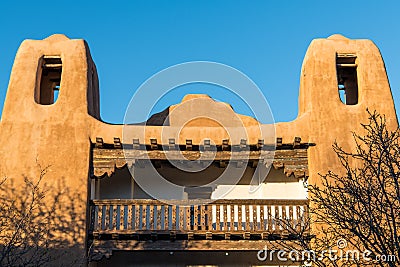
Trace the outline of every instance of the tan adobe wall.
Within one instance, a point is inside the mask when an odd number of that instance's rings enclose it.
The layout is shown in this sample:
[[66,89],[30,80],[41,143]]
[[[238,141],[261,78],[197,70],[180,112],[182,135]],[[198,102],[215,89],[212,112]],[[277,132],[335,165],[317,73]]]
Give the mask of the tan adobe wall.
[[[105,143],[113,143],[114,137],[122,138],[122,125],[112,125],[101,121],[99,114],[99,99],[97,73],[87,45],[84,40],[71,40],[63,35],[54,35],[42,40],[27,40],[22,43],[17,53],[11,75],[0,126],[0,142],[1,174],[22,181],[23,176],[38,177],[39,171],[38,163],[42,166],[50,166],[45,182],[52,183],[63,180],[68,187],[88,197],[90,153],[90,144],[96,142],[96,137],[102,137]],[[331,148],[332,143],[336,140],[346,148],[351,148],[351,131],[361,132],[359,124],[367,121],[366,108],[376,110],[387,117],[389,127],[394,128],[398,127],[394,105],[383,61],[378,48],[369,40],[350,40],[335,34],[327,39],[315,39],[310,45],[303,63],[300,82],[299,115],[295,121],[259,126],[255,119],[245,116],[239,116],[245,127],[249,144],[256,144],[259,139],[263,139],[260,129],[275,127],[276,136],[283,138],[284,142],[291,142],[295,136],[300,136],[303,142],[316,143],[309,150],[309,183],[318,183],[318,173],[337,168],[338,164]],[[42,56],[61,56],[62,72],[59,96],[57,102],[51,105],[42,105],[35,102],[35,91],[38,87],[39,63]],[[336,53],[352,53],[356,55],[359,97],[357,105],[345,105],[339,100],[336,70]],[[182,109],[173,116],[176,122],[167,127],[153,126],[132,126],[126,141],[137,137],[144,143],[149,143],[151,138],[157,138],[160,143],[168,143],[168,139],[161,139],[162,129],[166,137],[175,135],[181,130],[179,126],[183,114],[190,117],[192,107]],[[225,129],[205,120],[198,120],[188,125],[179,135],[178,143],[183,143],[187,139],[192,139],[194,144],[201,142],[206,137],[212,139],[217,143],[228,137]],[[201,108],[213,110],[220,105],[208,98],[202,97]],[[231,136],[231,143],[238,143],[242,135]],[[82,219],[86,218],[87,207],[82,207]],[[177,109],[180,105],[174,105],[170,109]],[[86,229],[79,229],[84,234]]]

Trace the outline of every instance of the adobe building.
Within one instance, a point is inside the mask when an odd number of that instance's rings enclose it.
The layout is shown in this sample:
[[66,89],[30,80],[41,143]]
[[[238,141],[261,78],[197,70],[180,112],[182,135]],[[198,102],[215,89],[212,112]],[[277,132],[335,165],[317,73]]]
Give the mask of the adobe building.
[[[346,149],[352,149],[352,131],[362,133],[360,123],[368,121],[367,108],[386,115],[388,126],[393,129],[398,127],[393,100],[383,60],[377,47],[369,40],[351,40],[339,35],[312,41],[305,56],[301,72],[298,116],[294,121],[263,125],[253,118],[236,114],[228,105],[217,102],[204,95],[189,95],[162,113],[154,115],[146,124],[112,125],[102,121],[100,117],[98,76],[87,43],[83,40],[72,40],[58,33],[43,40],[25,40],[18,49],[11,75],[0,125],[0,142],[1,174],[23,182],[23,176],[38,177],[40,173],[38,166],[50,166],[44,180],[50,184],[63,181],[67,187],[85,197],[86,201],[80,207],[80,218],[87,223],[80,229],[70,229],[80,233],[78,256],[86,257],[89,266],[134,266],[237,265],[241,266],[273,264],[258,261],[256,255],[270,236],[287,236],[287,230],[275,224],[275,218],[286,217],[297,223],[306,212],[309,204],[304,183],[319,184],[319,174],[336,169],[340,166],[331,147],[335,139]],[[157,200],[141,185],[159,174],[180,188],[168,201]],[[203,110],[212,111],[223,119],[237,122],[230,126],[230,133],[220,123],[197,115]],[[221,181],[217,179],[230,165],[241,170],[241,176]],[[148,182],[163,195],[163,187],[156,183]],[[274,126],[274,139],[263,134]],[[248,189],[255,184],[259,190],[253,195]],[[217,194],[227,186],[231,186],[231,190],[225,194]],[[200,166],[199,171],[186,170]],[[257,181],[252,178],[256,175],[261,178]],[[268,164],[273,166],[268,173]]]

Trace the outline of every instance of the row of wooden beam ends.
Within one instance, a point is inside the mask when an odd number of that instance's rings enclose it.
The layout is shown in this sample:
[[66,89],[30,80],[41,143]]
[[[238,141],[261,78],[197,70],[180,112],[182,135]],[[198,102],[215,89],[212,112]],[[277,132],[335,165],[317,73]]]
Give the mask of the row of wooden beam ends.
[[[159,144],[157,138],[149,138],[150,149],[155,150],[159,150],[162,148],[172,150],[177,149],[179,145],[176,142],[174,138],[170,138],[168,144],[166,145]],[[278,149],[284,146],[286,147],[299,148],[301,145],[301,137],[294,137],[293,142],[289,143],[283,143],[282,137],[277,137],[275,145],[277,149]],[[239,144],[235,145],[229,144],[229,139],[223,139],[220,146],[223,151],[229,150],[231,146],[236,146],[239,148],[244,149],[248,148],[249,145],[246,139],[241,139]],[[198,144],[205,150],[210,150],[213,146],[210,139],[205,139],[202,144]],[[139,138],[134,138],[132,144],[132,149],[141,149],[145,144],[141,144]],[[123,146],[119,137],[114,137],[114,143],[110,145],[117,149],[121,149]],[[96,137],[95,148],[104,148],[105,144],[102,137]],[[265,146],[264,139],[259,139],[257,144],[252,145],[261,151]],[[187,139],[184,145],[186,150],[193,150],[193,144],[192,139]]]

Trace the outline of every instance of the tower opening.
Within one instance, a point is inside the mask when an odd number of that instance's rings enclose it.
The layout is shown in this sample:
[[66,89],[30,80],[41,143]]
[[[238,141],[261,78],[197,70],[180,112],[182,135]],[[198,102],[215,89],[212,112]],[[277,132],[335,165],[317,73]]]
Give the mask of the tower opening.
[[336,57],[336,63],[337,77],[339,97],[344,104],[349,105],[354,105],[358,103],[358,90],[357,71],[357,67],[356,60],[357,58],[355,54],[343,53],[338,53]]
[[58,99],[61,81],[62,67],[62,62],[60,56],[43,56],[39,62],[39,75],[38,86],[36,87],[35,98],[36,103],[43,105],[50,105],[55,103]]

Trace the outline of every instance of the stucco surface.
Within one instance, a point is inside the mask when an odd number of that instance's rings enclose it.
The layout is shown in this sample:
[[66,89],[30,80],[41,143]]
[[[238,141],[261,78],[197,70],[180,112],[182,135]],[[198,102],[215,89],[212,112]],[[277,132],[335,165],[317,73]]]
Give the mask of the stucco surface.
[[[0,126],[0,141],[1,175],[21,180],[22,176],[37,177],[40,171],[38,164],[43,167],[49,166],[49,171],[46,176],[46,182],[53,183],[62,180],[72,189],[88,197],[90,153],[90,144],[96,142],[96,137],[102,137],[105,143],[113,144],[115,136],[126,142],[131,142],[135,138],[139,138],[141,143],[150,144],[150,138],[156,138],[159,143],[168,144],[168,138],[176,138],[176,143],[185,144],[186,139],[191,139],[194,144],[200,144],[206,138],[212,139],[215,144],[221,144],[223,139],[229,139],[232,144],[238,144],[243,137],[250,144],[257,144],[259,139],[265,139],[265,143],[275,143],[275,138],[264,134],[275,130],[275,137],[282,137],[284,143],[292,143],[295,136],[301,137],[303,141],[317,144],[309,149],[309,184],[319,184],[318,174],[339,168],[331,146],[336,139],[345,149],[352,149],[352,131],[363,133],[359,123],[367,122],[368,116],[366,109],[375,110],[386,115],[389,128],[393,129],[398,127],[393,100],[382,57],[377,47],[369,40],[351,40],[337,34],[326,39],[317,39],[312,41],[305,56],[300,78],[299,113],[295,121],[279,123],[272,125],[260,125],[255,119],[235,113],[228,104],[218,103],[203,95],[188,96],[181,104],[170,107],[170,126],[112,125],[101,121],[99,117],[99,93],[96,70],[86,43],[82,40],[71,40],[63,35],[54,35],[42,40],[27,40],[22,43],[17,53],[11,75]],[[51,105],[40,105],[35,102],[34,93],[38,83],[38,62],[43,55],[60,55],[62,60],[62,75],[59,96],[57,102]],[[339,100],[336,70],[336,53],[355,53],[357,57],[357,68],[359,97],[357,105],[345,105]],[[202,118],[190,119],[195,114],[201,114],[201,110],[206,110],[222,120],[231,122],[224,128],[214,120]],[[82,218],[86,218],[87,206],[82,209]],[[84,233],[86,229],[79,229]]]

